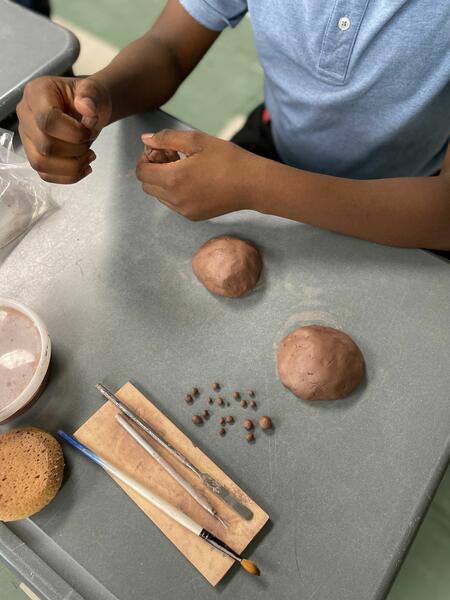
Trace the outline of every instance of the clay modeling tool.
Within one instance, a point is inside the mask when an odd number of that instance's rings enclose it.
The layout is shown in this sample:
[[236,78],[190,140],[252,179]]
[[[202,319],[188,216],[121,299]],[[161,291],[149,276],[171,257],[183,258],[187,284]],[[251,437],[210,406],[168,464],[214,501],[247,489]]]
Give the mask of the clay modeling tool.
[[253,519],[253,512],[234,497],[229,490],[220,484],[210,475],[197,469],[182,453],[177,450],[161,436],[145,421],[137,415],[123,402],[101,384],[96,384],[96,387],[101,394],[110,401],[134,423],[163,447],[186,467],[190,469],[202,482],[208,488],[218,497],[225,502],[238,514],[247,521]]
[[58,436],[101,467],[112,476],[121,481],[147,500],[153,505],[184,527],[239,563],[247,572],[253,575],[260,575],[259,569],[252,561],[243,558],[222,541],[185,514],[165,500],[151,491],[134,479],[98,455],[76,439],[75,437],[58,429]]
[[222,526],[227,527],[228,523],[220,517],[215,509],[210,504],[206,498],[201,494],[168,463],[143,437],[131,424],[128,418],[118,413],[115,418],[121,427],[126,430],[133,439],[151,456],[160,464],[162,468],[172,476],[190,495],[199,504],[210,514],[219,521]]

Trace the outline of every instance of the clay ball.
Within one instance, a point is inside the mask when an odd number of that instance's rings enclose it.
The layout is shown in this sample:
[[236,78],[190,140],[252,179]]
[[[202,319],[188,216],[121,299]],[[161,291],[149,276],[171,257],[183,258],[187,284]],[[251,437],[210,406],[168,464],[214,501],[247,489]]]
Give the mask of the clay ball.
[[201,283],[212,293],[227,297],[239,297],[253,289],[257,283],[262,269],[262,262],[261,255],[255,247],[247,242],[231,236],[222,236],[211,239],[201,246],[192,259],[192,270]]
[[278,348],[277,363],[278,372],[281,382],[297,396],[304,400],[334,400],[343,398],[350,394],[361,382],[364,372],[364,361],[362,353],[354,341],[345,333],[330,327],[311,325],[299,328],[284,338]]
[[273,425],[271,418],[267,416],[261,416],[259,420],[259,427],[260,425],[261,429],[266,430],[270,429],[274,426]]

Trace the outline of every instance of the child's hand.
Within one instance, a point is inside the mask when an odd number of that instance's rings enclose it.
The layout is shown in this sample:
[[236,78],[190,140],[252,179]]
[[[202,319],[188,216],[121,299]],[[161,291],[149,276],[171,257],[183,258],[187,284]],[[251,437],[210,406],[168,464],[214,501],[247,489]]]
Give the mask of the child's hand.
[[90,149],[90,145],[111,117],[111,100],[108,92],[104,86],[93,78],[84,79],[57,77],[41,77],[27,84],[23,97],[17,108],[17,114],[19,118],[19,132],[26,153],[31,165],[45,181],[57,183],[75,183],[91,172],[90,164],[95,158],[95,153]]
[[[252,182],[260,169],[258,157],[229,142],[195,131],[164,130],[154,134],[143,134],[142,139],[147,148],[138,161],[136,172],[145,192],[157,198],[171,209],[192,220],[203,220],[238,210],[253,208],[252,193]],[[177,152],[181,153],[186,158],[179,159]]]

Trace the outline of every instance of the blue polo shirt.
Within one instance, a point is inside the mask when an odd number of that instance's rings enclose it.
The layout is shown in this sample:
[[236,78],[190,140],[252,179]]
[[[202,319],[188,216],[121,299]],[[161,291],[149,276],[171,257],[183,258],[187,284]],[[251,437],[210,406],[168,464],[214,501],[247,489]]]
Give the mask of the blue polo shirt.
[[279,154],[287,164],[310,171],[354,178],[375,178],[430,175],[439,170],[450,138],[450,0],[179,0],[187,12],[203,26],[218,31],[228,26],[235,27],[247,12],[253,28],[257,51],[265,74],[264,92],[266,105],[271,115],[274,141]]

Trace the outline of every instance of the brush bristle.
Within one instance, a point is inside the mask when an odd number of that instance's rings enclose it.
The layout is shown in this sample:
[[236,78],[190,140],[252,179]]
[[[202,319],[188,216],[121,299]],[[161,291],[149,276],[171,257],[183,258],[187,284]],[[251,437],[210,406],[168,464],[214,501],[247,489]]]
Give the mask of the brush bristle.
[[241,564],[242,567],[249,573],[253,575],[258,576],[260,575],[260,571],[258,567],[251,561],[247,559],[242,559]]

